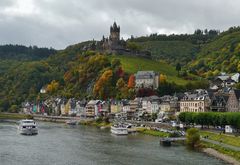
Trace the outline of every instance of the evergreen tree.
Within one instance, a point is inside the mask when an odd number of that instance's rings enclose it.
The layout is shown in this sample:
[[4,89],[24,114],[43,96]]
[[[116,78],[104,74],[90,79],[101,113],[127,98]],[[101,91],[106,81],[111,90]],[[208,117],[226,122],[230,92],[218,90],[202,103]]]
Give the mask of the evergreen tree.
[[177,63],[176,67],[176,71],[178,71],[178,75],[179,77],[179,73],[181,70],[181,64],[179,63]]

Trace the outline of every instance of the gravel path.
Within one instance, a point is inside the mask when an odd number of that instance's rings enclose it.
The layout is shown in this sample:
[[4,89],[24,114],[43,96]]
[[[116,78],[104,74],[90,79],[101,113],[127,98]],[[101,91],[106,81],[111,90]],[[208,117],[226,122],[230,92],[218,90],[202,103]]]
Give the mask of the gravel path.
[[210,148],[205,148],[207,149],[203,149],[203,152],[215,157],[216,157],[229,163],[235,165],[240,165],[240,162],[231,157],[218,152],[218,151],[215,150]]

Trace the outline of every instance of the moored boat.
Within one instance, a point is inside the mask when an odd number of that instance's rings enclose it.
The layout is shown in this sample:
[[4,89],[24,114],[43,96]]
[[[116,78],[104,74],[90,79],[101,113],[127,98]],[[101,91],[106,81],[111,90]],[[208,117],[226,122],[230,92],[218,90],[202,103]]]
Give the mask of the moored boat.
[[67,119],[66,124],[71,125],[77,125],[77,120],[68,120]]
[[38,134],[38,130],[36,122],[34,120],[30,120],[26,119],[24,120],[20,120],[18,128],[19,133],[25,135],[34,135]]
[[120,125],[115,125],[111,126],[111,133],[115,134],[116,135],[127,135],[128,134],[128,130],[126,126]]

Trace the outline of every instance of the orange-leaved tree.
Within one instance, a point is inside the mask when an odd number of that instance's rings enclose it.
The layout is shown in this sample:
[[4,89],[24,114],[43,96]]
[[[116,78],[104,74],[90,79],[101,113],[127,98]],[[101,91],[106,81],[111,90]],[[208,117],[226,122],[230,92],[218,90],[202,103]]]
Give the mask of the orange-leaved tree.
[[135,86],[135,77],[132,73],[132,75],[130,75],[128,82],[128,88],[134,88]]
[[110,70],[106,70],[97,81],[94,86],[93,93],[95,97],[98,97],[102,99],[109,97],[111,93],[111,90],[110,90],[112,86],[111,82],[113,75],[113,71],[109,69]]

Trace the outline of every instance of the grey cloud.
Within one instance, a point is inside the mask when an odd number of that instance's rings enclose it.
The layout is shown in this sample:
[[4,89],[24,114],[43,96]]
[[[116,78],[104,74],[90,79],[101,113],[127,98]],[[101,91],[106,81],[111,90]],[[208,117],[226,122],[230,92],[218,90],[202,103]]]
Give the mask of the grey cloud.
[[14,4],[14,0],[1,0],[0,3],[0,8],[7,7],[5,6],[10,6]]
[[[72,44],[86,40],[99,39],[104,35],[108,35],[109,31],[109,27],[115,19],[121,26],[121,34],[126,37],[131,35],[138,36],[149,34],[150,32],[179,33],[191,33],[198,28],[213,28],[221,30],[226,30],[231,26],[238,26],[240,11],[238,8],[240,1],[236,0],[202,0],[200,1],[194,0],[123,0],[119,1],[111,0],[60,0],[27,0],[35,6],[33,13],[16,14],[0,12],[0,44],[8,43],[30,45],[34,45],[52,47],[60,49]],[[14,5],[16,1],[6,0],[0,0],[0,5],[1,11]],[[26,0],[16,0],[19,2],[26,3]]]

